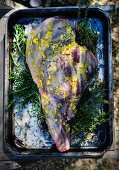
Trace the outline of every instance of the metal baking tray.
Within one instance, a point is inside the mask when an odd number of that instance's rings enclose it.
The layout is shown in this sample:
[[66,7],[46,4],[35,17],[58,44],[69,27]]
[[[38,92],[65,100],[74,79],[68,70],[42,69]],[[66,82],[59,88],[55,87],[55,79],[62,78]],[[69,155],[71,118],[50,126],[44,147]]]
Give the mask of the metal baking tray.
[[[108,104],[104,104],[104,110],[110,113],[110,120],[103,125],[99,130],[101,133],[101,142],[93,143],[87,145],[77,146],[71,146],[70,150],[65,153],[61,153],[55,148],[51,148],[25,147],[21,148],[17,146],[14,139],[13,128],[13,112],[8,112],[7,107],[9,100],[8,96],[8,92],[10,88],[9,79],[9,74],[11,65],[10,64],[10,53],[12,48],[13,32],[13,28],[16,23],[28,24],[32,20],[36,18],[46,18],[59,15],[63,15],[70,19],[77,19],[78,13],[78,7],[57,7],[53,8],[46,8],[28,9],[18,10],[12,13],[9,17],[7,23],[7,28],[5,38],[5,43],[4,66],[4,70],[3,74],[4,80],[3,85],[3,97],[4,101],[3,102],[4,124],[4,137],[3,141],[4,145],[4,150],[8,155],[11,159],[16,160],[30,159],[37,160],[41,158],[65,157],[71,157],[90,158],[101,157],[110,147],[112,143],[113,133],[112,127],[113,113],[113,107],[112,84],[112,68],[111,64],[112,60],[111,52],[111,40],[110,36],[111,32],[110,21],[108,14],[98,8],[88,8],[88,18],[91,18],[93,22],[92,24],[101,34],[101,38],[100,42],[103,47],[101,50],[101,54],[99,62],[104,67],[100,70],[100,74],[103,74],[103,79],[105,82],[106,94],[105,99],[109,101]],[[81,17],[84,18],[86,8],[81,8]]]

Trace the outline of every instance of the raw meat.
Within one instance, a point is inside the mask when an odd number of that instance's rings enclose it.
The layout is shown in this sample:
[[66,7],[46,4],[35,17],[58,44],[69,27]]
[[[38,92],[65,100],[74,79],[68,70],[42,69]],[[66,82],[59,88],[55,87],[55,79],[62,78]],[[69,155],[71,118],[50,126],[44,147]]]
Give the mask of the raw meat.
[[88,51],[86,47],[81,46],[76,42],[75,31],[75,27],[74,22],[65,18],[61,17],[52,17],[47,19],[35,28],[31,30],[27,40],[26,51],[26,60],[30,70],[33,79],[37,86],[39,90],[39,94],[41,98],[43,112],[44,112],[49,130],[56,144],[57,149],[61,152],[67,151],[70,147],[69,130],[68,121],[75,116],[76,111],[76,107],[80,98],[82,95],[85,88],[93,76],[96,71],[97,67],[97,60],[95,56],[89,51]]

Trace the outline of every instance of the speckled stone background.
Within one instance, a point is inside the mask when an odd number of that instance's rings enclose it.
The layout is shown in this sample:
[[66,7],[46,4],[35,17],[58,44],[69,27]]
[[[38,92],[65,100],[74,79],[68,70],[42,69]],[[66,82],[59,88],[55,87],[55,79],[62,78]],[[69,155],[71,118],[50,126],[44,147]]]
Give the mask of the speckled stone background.
[[[96,5],[97,4],[114,4],[116,5],[116,9],[115,13],[111,14],[110,13],[112,28],[112,38],[113,66],[113,70],[114,96],[114,126],[115,128],[113,129],[115,134],[114,139],[114,143],[113,150],[115,151],[111,151],[104,155],[103,158],[99,159],[79,159],[75,158],[71,159],[56,159],[42,160],[35,162],[29,163],[31,162],[21,162],[22,166],[17,164],[17,163],[9,161],[5,164],[4,165],[0,165],[0,169],[13,169],[26,170],[24,169],[33,170],[119,170],[119,0],[93,0],[89,2],[91,3],[90,4]],[[55,3],[55,6],[61,5],[61,4],[65,5],[69,4],[72,5],[76,5],[76,0],[51,0],[46,0],[43,5],[46,6],[51,6],[52,1]],[[10,0],[0,0],[0,2],[5,3],[10,6],[18,8],[18,7],[22,8],[22,5],[18,3],[14,3]],[[84,1],[87,2],[86,0]]]

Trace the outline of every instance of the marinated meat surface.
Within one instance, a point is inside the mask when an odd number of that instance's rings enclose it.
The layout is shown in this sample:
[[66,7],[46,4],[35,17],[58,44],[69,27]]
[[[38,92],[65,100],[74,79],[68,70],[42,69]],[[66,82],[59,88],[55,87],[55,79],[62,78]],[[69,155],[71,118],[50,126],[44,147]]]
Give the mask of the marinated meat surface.
[[97,65],[97,60],[95,56],[89,51],[88,51],[86,47],[81,46],[76,42],[75,31],[75,27],[73,21],[60,17],[52,17],[45,20],[35,28],[31,30],[27,40],[26,51],[26,60],[30,70],[33,79],[37,86],[39,90],[39,94],[41,98],[42,108],[45,115],[47,124],[50,132],[56,144],[57,149],[61,152],[69,150],[70,146],[69,131],[67,122],[75,116],[76,111],[76,107],[80,98],[82,95],[85,88],[93,76],[96,71]]

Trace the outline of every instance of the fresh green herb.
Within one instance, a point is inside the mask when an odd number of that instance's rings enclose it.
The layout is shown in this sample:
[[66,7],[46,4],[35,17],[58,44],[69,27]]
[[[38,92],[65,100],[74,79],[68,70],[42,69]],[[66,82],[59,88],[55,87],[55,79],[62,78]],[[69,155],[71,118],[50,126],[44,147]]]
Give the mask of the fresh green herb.
[[104,111],[103,109],[104,103],[108,102],[104,99],[105,92],[104,88],[104,84],[102,83],[97,79],[96,78],[93,84],[92,84],[84,94],[82,98],[81,98],[77,107],[78,112],[76,114],[74,120],[71,121],[71,127],[72,125],[71,132],[71,137],[73,138],[81,133],[85,132],[84,138],[90,133],[94,132],[98,126],[102,125],[104,123],[109,120],[109,114],[105,112]]
[[11,88],[9,92],[10,103],[8,107],[8,109],[10,109],[15,106],[18,102],[18,111],[23,110],[21,109],[25,108],[28,103],[32,103],[32,112],[35,113],[37,112],[39,118],[43,117],[43,115],[41,111],[41,104],[38,89],[32,78],[30,71],[27,64],[26,63],[25,52],[26,54],[26,40],[27,38],[25,34],[25,30],[24,27],[18,24],[17,23],[14,27],[13,44],[13,48],[11,54],[11,62],[12,68],[10,72],[10,76]]
[[[91,20],[92,19],[88,18],[88,11],[90,3],[91,0],[77,0],[77,3],[79,7],[78,14],[78,19],[76,33],[77,34],[76,39],[79,44],[84,46],[95,55],[97,54],[97,45],[99,38],[99,33],[95,30],[92,28],[91,27]],[[81,7],[85,4],[86,6],[84,17],[84,18],[82,21],[81,12]]]
[[77,37],[76,35],[77,39],[77,42],[81,45],[87,47],[87,49],[93,53],[95,56],[97,52],[97,44],[99,39],[99,35],[97,31],[92,28],[91,28],[90,24],[91,26],[91,19],[85,19],[83,20],[78,22],[77,27]]

